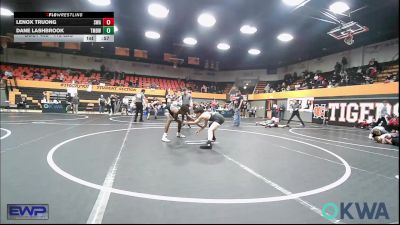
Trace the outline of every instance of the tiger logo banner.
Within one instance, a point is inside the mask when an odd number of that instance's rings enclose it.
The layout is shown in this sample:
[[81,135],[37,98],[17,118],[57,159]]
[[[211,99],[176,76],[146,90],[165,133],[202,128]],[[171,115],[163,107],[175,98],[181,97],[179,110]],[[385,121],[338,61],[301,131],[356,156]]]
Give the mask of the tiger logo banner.
[[319,119],[317,118],[323,119],[325,116],[327,110],[326,105],[327,104],[314,104],[313,113],[313,118]]

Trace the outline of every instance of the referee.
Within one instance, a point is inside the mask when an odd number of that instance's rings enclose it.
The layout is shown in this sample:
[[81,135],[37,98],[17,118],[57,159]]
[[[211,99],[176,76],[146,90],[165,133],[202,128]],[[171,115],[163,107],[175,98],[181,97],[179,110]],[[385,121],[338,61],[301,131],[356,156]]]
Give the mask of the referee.
[[301,103],[300,105],[299,100],[295,100],[297,101],[292,105],[291,106],[293,110],[292,114],[290,118],[287,123],[288,126],[294,116],[297,116],[301,123],[304,128],[305,126],[305,125],[300,116],[299,110],[301,107]]
[[140,93],[136,94],[136,99],[135,103],[136,107],[136,112],[134,120],[134,122],[137,122],[137,118],[140,113],[140,117],[139,122],[143,122],[143,106],[145,103],[146,99],[144,93],[145,93],[145,89],[142,89]]
[[[181,97],[182,99],[182,106],[185,106],[189,108],[190,109],[194,108],[193,107],[193,104],[192,97],[190,93],[188,93],[188,89],[184,88],[183,91],[183,93]],[[182,120],[183,122],[185,118],[185,114],[182,114]],[[186,115],[186,119],[189,119],[188,115],[187,117]],[[189,127],[190,129],[190,125],[188,125]]]

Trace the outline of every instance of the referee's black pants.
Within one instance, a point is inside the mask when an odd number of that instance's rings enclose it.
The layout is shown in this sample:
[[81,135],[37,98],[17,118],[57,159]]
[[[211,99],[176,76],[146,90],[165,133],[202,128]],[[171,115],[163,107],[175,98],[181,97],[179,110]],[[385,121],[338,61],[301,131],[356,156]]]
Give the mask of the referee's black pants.
[[298,116],[297,117],[300,121],[303,126],[304,126],[304,123],[301,118],[300,115],[299,111],[293,111],[293,112],[290,118],[287,123],[288,125],[290,123],[294,116]]
[[142,102],[137,102],[135,103],[136,107],[136,111],[135,115],[134,122],[137,122],[137,118],[140,113],[140,120],[138,121],[143,122],[143,106]]

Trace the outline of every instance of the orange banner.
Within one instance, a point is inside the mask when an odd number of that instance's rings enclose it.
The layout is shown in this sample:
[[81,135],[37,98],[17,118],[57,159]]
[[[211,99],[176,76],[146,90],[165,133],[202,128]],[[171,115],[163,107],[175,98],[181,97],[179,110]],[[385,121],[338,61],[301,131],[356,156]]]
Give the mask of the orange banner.
[[[106,93],[116,93],[135,94],[140,92],[141,88],[124,87],[118,86],[102,86],[98,85],[78,84],[65,83],[53,82],[40,81],[24,80],[17,80],[16,85],[20,87],[28,87],[35,88],[50,89],[63,90],[67,91],[68,88],[76,88],[80,91],[86,91]],[[159,89],[146,89],[146,95],[153,96],[159,96],[164,97],[166,91]]]
[[57,42],[42,42],[42,47],[59,47],[59,43]]
[[80,43],[78,42],[65,42],[64,44],[64,48],[66,49],[79,50],[80,50]]
[[[124,87],[116,86],[106,86],[94,85],[90,86],[86,84],[77,84],[54,82],[39,81],[25,80],[17,80],[16,86],[21,87],[26,87],[42,89],[61,90],[67,91],[68,88],[74,88],[76,87],[78,91],[87,91],[90,89],[91,92],[101,92],[98,94],[105,93],[114,93],[135,94],[141,91],[141,88]],[[200,99],[209,99],[226,100],[226,94],[217,94],[196,92],[192,92],[192,97]],[[165,97],[166,94],[166,90],[160,89],[145,89],[146,96],[150,96]]]
[[188,57],[188,64],[195,65],[200,65],[200,59],[197,57]]
[[129,48],[115,47],[115,55],[124,56],[129,56]]
[[164,61],[170,61],[171,58],[176,58],[176,55],[169,53],[164,53]]
[[134,49],[134,57],[138,58],[142,58],[147,59],[148,57],[148,52],[145,50]]

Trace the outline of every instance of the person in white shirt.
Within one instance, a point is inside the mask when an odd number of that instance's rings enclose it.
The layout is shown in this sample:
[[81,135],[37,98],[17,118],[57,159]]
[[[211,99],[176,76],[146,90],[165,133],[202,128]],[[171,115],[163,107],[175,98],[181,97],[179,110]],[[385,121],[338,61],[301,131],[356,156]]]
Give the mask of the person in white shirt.
[[5,73],[4,73],[7,78],[9,79],[13,77],[13,73],[10,71],[5,71]]
[[136,103],[135,101],[136,108],[136,112],[134,120],[134,122],[137,122],[137,118],[139,115],[140,114],[139,122],[143,122],[143,106],[146,105],[146,98],[144,94],[145,93],[145,89],[142,89],[140,93],[136,94]]

